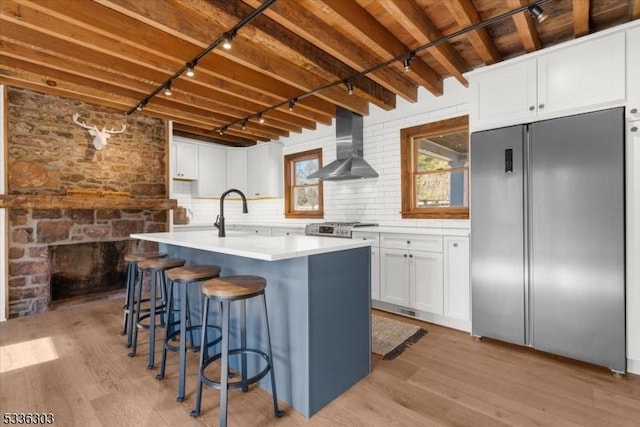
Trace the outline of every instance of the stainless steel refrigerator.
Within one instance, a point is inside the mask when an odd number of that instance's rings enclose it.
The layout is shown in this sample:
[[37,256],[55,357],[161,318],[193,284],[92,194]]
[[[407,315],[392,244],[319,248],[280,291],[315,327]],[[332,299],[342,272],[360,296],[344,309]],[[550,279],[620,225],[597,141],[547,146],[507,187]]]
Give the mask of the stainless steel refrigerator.
[[604,366],[618,372],[626,372],[625,309],[624,157],[624,112],[621,108],[473,133],[471,137],[471,235],[472,335],[489,337]]

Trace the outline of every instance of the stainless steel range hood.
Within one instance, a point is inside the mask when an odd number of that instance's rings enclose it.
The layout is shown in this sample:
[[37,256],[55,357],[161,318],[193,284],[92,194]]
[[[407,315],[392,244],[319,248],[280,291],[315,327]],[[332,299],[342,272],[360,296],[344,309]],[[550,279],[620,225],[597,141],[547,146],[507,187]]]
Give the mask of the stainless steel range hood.
[[378,177],[378,173],[363,159],[363,117],[359,115],[341,107],[337,107],[336,122],[336,139],[337,159],[307,177],[308,178],[317,178],[325,180],[345,180]]

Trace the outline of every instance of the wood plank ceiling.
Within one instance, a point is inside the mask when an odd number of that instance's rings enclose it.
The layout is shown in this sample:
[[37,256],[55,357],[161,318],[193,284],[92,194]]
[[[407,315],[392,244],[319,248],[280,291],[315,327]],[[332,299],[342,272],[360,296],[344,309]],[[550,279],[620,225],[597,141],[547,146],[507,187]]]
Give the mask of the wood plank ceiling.
[[[172,80],[170,97],[164,94],[165,83],[179,70],[255,10],[266,0],[1,0],[0,5],[0,83],[103,105],[124,113],[143,114],[173,120],[175,132],[232,145],[250,145],[331,123],[338,105],[366,116],[371,104],[388,111],[395,107],[397,96],[415,103],[419,86],[436,95],[442,95],[444,78],[451,76],[467,86],[464,72],[640,18],[640,0],[551,0],[541,6],[549,18],[537,24],[526,11],[419,52],[412,57],[410,71],[405,73],[402,59],[363,76],[363,71],[402,56],[442,37],[531,3],[527,0],[278,0],[236,33],[231,50],[218,45],[198,61],[193,78],[183,73]],[[134,109],[157,89],[141,112]],[[353,83],[354,94],[347,93],[346,78]],[[258,123],[258,113],[263,113],[264,123]],[[297,99],[291,110],[291,100]]]

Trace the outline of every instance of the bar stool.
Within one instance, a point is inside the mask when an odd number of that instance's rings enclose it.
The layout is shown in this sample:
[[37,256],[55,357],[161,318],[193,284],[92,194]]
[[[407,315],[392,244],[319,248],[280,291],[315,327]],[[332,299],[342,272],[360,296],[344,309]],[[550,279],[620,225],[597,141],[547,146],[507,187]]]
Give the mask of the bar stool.
[[125,255],[124,259],[127,264],[127,276],[125,300],[123,307],[123,328],[121,332],[122,335],[127,334],[127,347],[131,347],[132,343],[132,330],[131,326],[133,322],[133,316],[135,304],[135,290],[136,282],[139,277],[138,272],[138,262],[148,259],[163,258],[167,256],[165,253],[155,252],[138,252],[134,253],[130,253]]
[[[203,320],[199,375],[195,409],[191,412],[191,416],[196,417],[200,414],[201,406],[202,388],[203,384],[221,390],[220,397],[220,426],[226,426],[228,389],[234,389],[241,388],[244,392],[248,391],[248,386],[259,381],[270,373],[275,417],[282,418],[283,412],[278,407],[269,328],[265,295],[266,280],[258,276],[227,276],[207,281],[202,285],[202,292],[204,296],[203,313]],[[246,341],[246,301],[251,298],[261,296],[263,305],[263,320],[266,328],[267,346],[267,353],[257,349],[247,348]],[[222,348],[220,353],[207,357],[206,333],[208,320],[207,315],[210,301],[219,302],[222,316]],[[229,320],[230,303],[234,301],[240,301],[240,332],[241,344],[239,348],[229,350]],[[229,383],[229,355],[239,354],[241,358],[241,380]],[[254,376],[247,378],[247,355],[253,355],[261,357],[266,363],[265,368]],[[221,358],[220,381],[215,381],[205,375],[205,368]]]
[[[140,270],[140,282],[137,290],[136,307],[136,320],[133,335],[132,348],[129,357],[135,356],[137,348],[138,329],[142,329],[149,330],[149,352],[147,369],[152,369],[155,363],[155,338],[156,316],[160,315],[160,326],[165,326],[166,302],[166,271],[172,268],[184,266],[185,259],[175,258],[158,258],[156,259],[149,259],[139,262],[138,266]],[[145,272],[151,274],[150,295],[149,299],[143,299],[142,294]],[[159,286],[161,294],[160,302],[157,301],[157,290]],[[146,302],[150,303],[148,309],[142,308],[142,304]],[[149,319],[149,325],[141,323],[144,319]]]
[[[190,321],[190,310],[187,291],[189,285],[218,277],[221,270],[219,266],[209,265],[192,265],[172,269],[167,271],[167,277],[169,281],[169,286],[167,306],[167,323],[164,333],[160,371],[155,378],[161,381],[164,377],[165,373],[167,351],[179,352],[179,373],[177,402],[183,402],[185,394],[186,360],[186,351],[194,352],[199,350],[193,339],[192,331],[201,328],[203,325],[192,325]],[[171,315],[175,313],[174,302],[174,289],[178,285],[180,309],[179,307],[180,318],[176,321],[171,321]],[[179,346],[175,346],[169,342],[178,335],[180,336]],[[190,345],[186,344],[186,334],[190,333]],[[218,344],[221,338],[219,338],[208,345]],[[208,327],[219,330],[221,329],[212,325]],[[171,329],[179,325],[177,330]]]

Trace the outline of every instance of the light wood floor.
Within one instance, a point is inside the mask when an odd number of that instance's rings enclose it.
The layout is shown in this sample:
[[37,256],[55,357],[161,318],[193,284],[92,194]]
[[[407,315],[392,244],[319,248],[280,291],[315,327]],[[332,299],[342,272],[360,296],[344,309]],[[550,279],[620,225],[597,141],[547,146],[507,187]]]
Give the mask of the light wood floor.
[[[373,372],[309,420],[285,406],[286,415],[279,420],[273,417],[270,395],[258,388],[252,388],[249,393],[230,392],[229,425],[234,426],[422,426],[438,425],[459,426],[640,426],[640,376],[630,375],[615,379],[607,370],[488,340],[475,341],[468,334],[429,324],[413,321],[428,330],[428,334],[391,362],[374,358]],[[59,426],[183,426],[218,425],[218,391],[204,388],[203,415],[198,420],[189,417],[195,398],[194,388],[196,356],[189,358],[186,400],[182,403],[175,402],[177,378],[177,356],[170,354],[165,381],[155,381],[156,370],[146,370],[146,340],[142,340],[138,357],[128,358],[123,337],[118,334],[121,320],[120,301],[109,300],[84,304],[26,318],[11,320],[0,325],[0,412],[52,412]],[[48,355],[52,360],[35,363]]]

